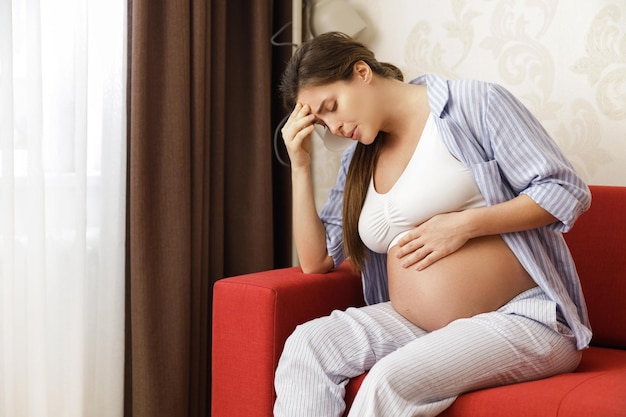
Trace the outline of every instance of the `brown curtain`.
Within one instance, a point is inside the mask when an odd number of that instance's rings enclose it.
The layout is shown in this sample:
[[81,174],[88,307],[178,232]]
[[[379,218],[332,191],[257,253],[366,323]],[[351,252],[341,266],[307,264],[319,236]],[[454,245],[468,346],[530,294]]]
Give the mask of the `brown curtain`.
[[271,135],[277,119],[274,85],[279,68],[271,69],[277,51],[270,44],[274,21],[286,19],[289,10],[277,10],[271,0],[129,0],[129,84],[127,208],[126,348],[125,417],[178,417],[210,415],[210,325],[212,284],[223,277],[284,266],[289,263],[288,197],[286,168],[280,167],[273,158]]

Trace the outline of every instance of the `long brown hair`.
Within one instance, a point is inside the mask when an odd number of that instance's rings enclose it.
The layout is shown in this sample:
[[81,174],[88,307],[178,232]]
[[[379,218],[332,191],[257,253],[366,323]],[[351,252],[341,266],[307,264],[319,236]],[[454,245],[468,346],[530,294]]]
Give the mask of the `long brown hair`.
[[[357,62],[362,61],[369,65],[374,73],[383,77],[403,81],[404,77],[401,71],[394,65],[378,61],[371,50],[343,33],[337,32],[328,32],[320,35],[304,43],[295,51],[284,72],[279,86],[286,108],[290,110],[295,106],[298,93],[302,87],[326,85],[339,81],[350,81],[353,76],[353,67]],[[382,133],[371,145],[357,144],[347,175],[343,203],[343,235],[345,256],[350,258],[353,265],[357,271],[361,270],[367,260],[365,246],[360,238],[358,230],[358,222],[367,191],[379,153]]]

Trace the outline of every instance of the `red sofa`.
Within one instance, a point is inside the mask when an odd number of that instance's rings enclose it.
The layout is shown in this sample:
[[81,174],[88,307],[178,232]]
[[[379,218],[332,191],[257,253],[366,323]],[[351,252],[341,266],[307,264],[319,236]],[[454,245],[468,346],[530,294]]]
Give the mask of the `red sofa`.
[[[590,349],[585,349],[580,367],[574,372],[536,381],[488,389],[464,394],[441,416],[450,417],[516,417],[548,416],[571,417],[626,417],[626,187],[592,186],[593,205],[565,236],[575,259],[586,297],[594,333]],[[297,267],[251,274],[219,280],[214,286],[212,358],[212,417],[271,417],[275,396],[273,386],[274,372],[285,341],[297,325],[313,318],[329,314],[332,310],[364,305],[360,278],[352,273],[348,265],[343,265],[335,271],[321,275],[305,275]],[[362,380],[363,376],[349,382],[346,398],[350,404]]]

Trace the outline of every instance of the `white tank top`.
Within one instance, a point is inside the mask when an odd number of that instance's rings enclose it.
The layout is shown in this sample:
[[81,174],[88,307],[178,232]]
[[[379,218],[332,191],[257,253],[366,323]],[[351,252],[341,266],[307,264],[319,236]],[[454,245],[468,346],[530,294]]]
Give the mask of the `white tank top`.
[[359,220],[359,231],[361,239],[368,248],[375,252],[384,253],[391,249],[406,232],[437,214],[462,210],[486,205],[470,170],[450,154],[442,141],[432,114],[430,114],[414,153],[400,177],[387,193],[381,194],[376,191],[372,177]]

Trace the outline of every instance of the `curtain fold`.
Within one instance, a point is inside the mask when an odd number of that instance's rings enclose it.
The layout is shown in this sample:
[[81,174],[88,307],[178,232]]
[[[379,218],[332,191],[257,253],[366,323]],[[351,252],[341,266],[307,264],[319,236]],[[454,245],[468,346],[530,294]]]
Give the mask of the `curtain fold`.
[[60,0],[56,3],[33,1],[5,0],[0,3],[0,416],[48,417],[121,416],[123,412],[124,298],[125,144],[126,3],[118,0]]
[[285,240],[277,228],[289,233],[289,228],[274,222],[274,188],[284,186],[286,171],[276,169],[272,155],[272,56],[271,43],[273,5],[271,0],[202,0],[198,1],[152,0],[130,0],[128,14],[132,17],[130,35],[128,177],[125,416],[210,416],[210,325],[212,286],[215,281],[226,276],[274,268],[281,256],[276,253],[277,241]]

